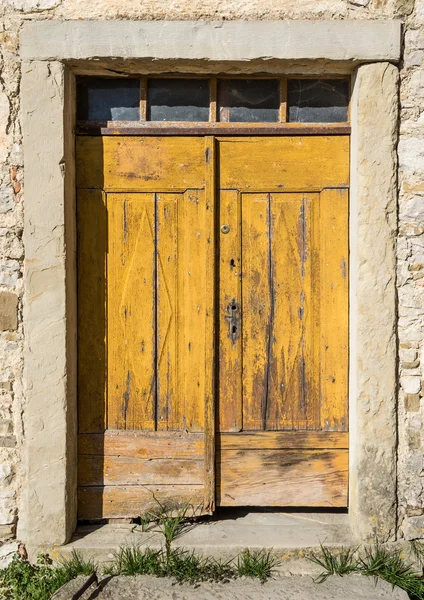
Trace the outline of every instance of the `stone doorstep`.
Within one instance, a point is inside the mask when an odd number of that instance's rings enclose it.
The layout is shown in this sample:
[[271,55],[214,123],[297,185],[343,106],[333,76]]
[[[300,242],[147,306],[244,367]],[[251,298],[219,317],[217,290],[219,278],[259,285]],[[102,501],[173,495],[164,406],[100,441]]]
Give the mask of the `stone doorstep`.
[[[274,512],[248,513],[240,510],[229,513],[226,518],[215,519],[190,526],[174,540],[174,545],[207,556],[226,559],[232,558],[247,548],[271,550],[275,556],[281,560],[280,572],[286,574],[319,575],[320,568],[305,557],[313,551],[319,551],[321,544],[335,548],[355,546],[355,541],[349,527],[347,514],[333,513],[288,513]],[[100,563],[106,563],[112,560],[115,552],[122,546],[141,546],[159,549],[163,546],[163,535],[154,531],[142,532],[140,526],[129,524],[109,524],[97,526],[86,526],[78,528],[71,542],[61,547],[40,547],[28,549],[31,558],[35,558],[38,551],[47,552],[55,559],[70,555],[73,549],[86,558],[91,558]]]
[[171,579],[146,576],[105,578],[99,582],[99,587],[92,586],[82,596],[78,593],[87,582],[87,578],[79,578],[67,584],[56,593],[52,600],[91,600],[95,598],[101,600],[177,600],[316,600],[408,600],[408,595],[401,589],[392,587],[387,582],[357,575],[351,575],[345,577],[331,576],[323,584],[316,584],[310,576],[299,576],[275,577],[262,584],[258,581],[242,578],[226,583],[202,583],[195,586],[187,584],[175,585]]

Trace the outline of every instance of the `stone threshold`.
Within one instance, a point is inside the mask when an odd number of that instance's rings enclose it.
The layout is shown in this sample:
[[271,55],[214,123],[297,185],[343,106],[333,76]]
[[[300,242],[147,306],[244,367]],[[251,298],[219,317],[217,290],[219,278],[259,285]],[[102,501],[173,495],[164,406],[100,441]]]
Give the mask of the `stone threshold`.
[[[263,511],[257,512],[237,509],[222,512],[216,517],[190,525],[174,540],[173,545],[211,557],[232,558],[245,549],[269,549],[282,560],[279,571],[289,574],[318,574],[319,568],[304,557],[313,550],[319,550],[320,544],[335,548],[355,545],[354,537],[350,529],[347,514],[324,512],[320,513]],[[154,525],[150,531],[142,532],[141,526],[133,524],[106,524],[80,526],[69,543],[60,547],[30,549],[33,556],[38,551],[48,552],[54,558],[68,555],[74,550],[87,558],[92,558],[100,563],[106,563],[112,560],[114,552],[123,546],[142,546],[160,549],[165,540]]]

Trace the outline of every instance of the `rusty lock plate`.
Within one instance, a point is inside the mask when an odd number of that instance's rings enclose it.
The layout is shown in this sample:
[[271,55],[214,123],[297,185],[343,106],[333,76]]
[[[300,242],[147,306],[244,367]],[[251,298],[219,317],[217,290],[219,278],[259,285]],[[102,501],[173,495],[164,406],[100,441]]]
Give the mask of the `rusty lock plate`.
[[241,315],[240,306],[238,302],[233,298],[227,307],[227,313],[224,317],[228,324],[229,328],[229,332],[228,334],[230,339],[234,343],[239,339],[240,335]]

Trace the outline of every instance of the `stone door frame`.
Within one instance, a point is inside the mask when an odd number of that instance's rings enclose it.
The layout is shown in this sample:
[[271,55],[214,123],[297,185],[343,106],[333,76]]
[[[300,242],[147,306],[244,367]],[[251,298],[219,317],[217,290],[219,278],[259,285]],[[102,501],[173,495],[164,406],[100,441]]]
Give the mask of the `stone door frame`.
[[378,537],[383,540],[395,540],[397,524],[397,328],[395,257],[397,208],[398,70],[394,63],[400,61],[401,21],[283,21],[279,22],[97,21],[43,21],[25,23],[21,36],[22,79],[22,121],[24,141],[25,193],[25,261],[24,276],[25,384],[24,441],[22,461],[23,480],[18,535],[29,547],[66,544],[76,527],[77,455],[77,414],[75,164],[74,147],[75,73],[108,74],[115,72],[194,72],[349,73],[352,77],[351,125],[350,248],[350,358],[349,385],[350,439],[349,502],[350,523],[358,541]]

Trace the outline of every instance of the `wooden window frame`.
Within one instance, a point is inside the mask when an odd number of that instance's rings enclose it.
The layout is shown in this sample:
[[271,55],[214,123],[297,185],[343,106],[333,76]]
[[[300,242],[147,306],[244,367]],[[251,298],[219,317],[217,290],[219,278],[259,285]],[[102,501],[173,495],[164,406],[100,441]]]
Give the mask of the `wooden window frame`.
[[[186,75],[168,74],[156,74],[158,75],[140,76],[140,121],[86,121],[78,120],[76,124],[76,132],[80,135],[159,135],[163,136],[172,135],[288,135],[347,135],[351,134],[350,119],[350,98],[351,86],[349,78],[345,75],[339,74],[315,74],[305,75],[299,74],[275,76],[271,74],[245,75],[228,75],[210,76],[191,74]],[[331,123],[313,123],[287,122],[288,105],[287,98],[287,84],[289,79],[318,79],[344,79],[349,81],[348,121]],[[279,121],[268,123],[218,121],[218,104],[217,99],[218,81],[225,79],[271,79],[279,81]],[[172,121],[148,121],[148,83],[149,79],[207,79],[210,83],[210,105],[208,122]]]

